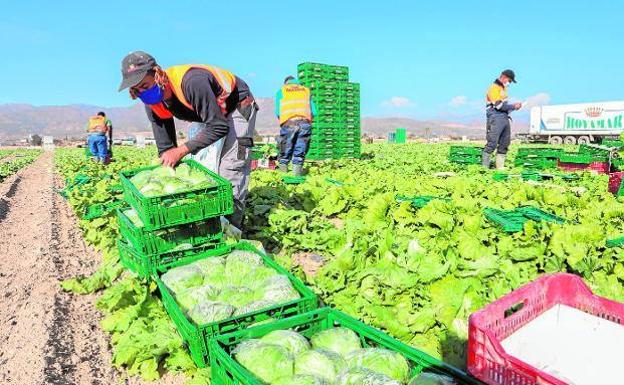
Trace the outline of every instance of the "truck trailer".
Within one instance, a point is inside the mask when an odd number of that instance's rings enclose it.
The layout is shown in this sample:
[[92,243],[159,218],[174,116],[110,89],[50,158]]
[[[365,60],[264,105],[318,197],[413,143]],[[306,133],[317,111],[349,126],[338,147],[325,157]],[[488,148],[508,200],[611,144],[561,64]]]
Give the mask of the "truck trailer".
[[611,101],[605,102],[545,106],[533,107],[530,112],[530,124],[528,133],[521,133],[516,135],[521,139],[531,142],[558,144],[577,144],[600,143],[603,138],[611,138],[618,137],[623,131],[624,101]]

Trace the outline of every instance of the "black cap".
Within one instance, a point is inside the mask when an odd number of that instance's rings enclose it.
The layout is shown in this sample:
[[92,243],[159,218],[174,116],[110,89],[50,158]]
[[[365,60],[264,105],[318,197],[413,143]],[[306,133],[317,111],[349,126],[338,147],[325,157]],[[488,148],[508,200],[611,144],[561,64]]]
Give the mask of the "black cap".
[[291,80],[296,79],[292,76],[290,75],[286,77],[284,81],[284,84],[288,83]]
[[502,71],[502,75],[504,75],[510,79],[513,83],[517,83],[515,79],[515,74],[513,70],[509,69]]
[[145,52],[141,51],[134,51],[123,58],[121,68],[122,78],[123,78],[118,90],[121,91],[126,88],[134,86],[143,80],[148,71],[157,66],[156,60],[152,56]]

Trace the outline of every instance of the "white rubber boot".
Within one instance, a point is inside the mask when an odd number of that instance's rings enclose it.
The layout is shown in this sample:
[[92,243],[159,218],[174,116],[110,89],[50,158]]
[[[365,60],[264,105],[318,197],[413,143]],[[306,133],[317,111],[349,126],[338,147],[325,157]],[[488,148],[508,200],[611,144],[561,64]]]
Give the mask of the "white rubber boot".
[[505,168],[505,163],[506,155],[504,154],[497,154],[495,164],[496,162],[496,169],[499,170],[504,170]]

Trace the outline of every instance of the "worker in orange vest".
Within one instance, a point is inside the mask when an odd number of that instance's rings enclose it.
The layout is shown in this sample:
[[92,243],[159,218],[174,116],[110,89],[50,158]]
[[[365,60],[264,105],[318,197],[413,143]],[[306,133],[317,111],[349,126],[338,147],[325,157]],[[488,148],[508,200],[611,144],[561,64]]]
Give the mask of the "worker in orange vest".
[[[216,167],[219,174],[230,181],[233,186],[235,212],[229,219],[231,224],[239,228],[242,224],[248,188],[255,121],[258,107],[248,85],[230,72],[214,66],[194,64],[173,66],[165,70],[160,67],[152,56],[142,51],[129,53],[122,61],[121,71],[123,79],[119,91],[128,88],[132,98],[138,98],[143,101],[148,118],[151,123],[161,162],[165,166],[175,167],[184,156],[197,153],[223,139],[221,150]],[[174,117],[186,121],[193,122],[195,135],[182,145],[177,145]]]
[[511,141],[510,112],[520,109],[523,105],[519,103],[512,104],[508,102],[508,88],[511,83],[516,83],[514,71],[508,69],[503,71],[488,89],[486,96],[486,138],[487,142],[482,154],[482,165],[486,168],[490,168],[491,155],[496,149],[496,169],[503,170],[507,151]]
[[300,85],[294,77],[288,76],[276,96],[276,115],[279,120],[280,126],[280,148],[279,171],[288,172],[288,166],[292,158],[293,168],[293,175],[300,176],[303,172],[303,165],[309,145],[312,129],[312,121],[313,117],[316,113],[315,106],[312,100],[310,91],[307,87]]
[[108,155],[107,142],[107,135],[109,127],[108,121],[103,112],[100,112],[96,115],[89,118],[86,129],[89,134],[87,142],[94,161],[98,162],[105,163]]

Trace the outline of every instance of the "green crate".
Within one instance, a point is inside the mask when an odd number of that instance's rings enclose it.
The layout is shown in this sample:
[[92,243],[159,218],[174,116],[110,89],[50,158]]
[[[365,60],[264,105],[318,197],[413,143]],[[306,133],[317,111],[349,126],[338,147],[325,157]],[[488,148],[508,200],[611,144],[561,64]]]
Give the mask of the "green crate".
[[610,248],[624,246],[624,237],[617,237],[619,238],[609,239],[606,242],[606,246]]
[[124,206],[126,203],[122,200],[114,200],[107,203],[101,203],[88,206],[85,209],[82,219],[89,220],[95,219],[106,215],[115,210],[116,208]]
[[452,155],[462,156],[463,155],[476,155],[481,156],[483,151],[483,147],[469,146],[450,146],[449,154]]
[[314,72],[316,73],[303,72],[298,74],[298,79],[301,83],[301,84],[309,87],[319,82],[348,82],[349,78],[348,75],[342,74],[338,74],[327,72]]
[[186,317],[183,311],[174,299],[173,295],[157,274],[155,280],[162,298],[163,305],[176,326],[177,330],[188,345],[192,357],[198,367],[206,367],[209,362],[209,353],[208,344],[211,339],[218,335],[242,330],[253,324],[271,319],[278,319],[292,316],[313,310],[318,307],[318,301],[316,295],[297,278],[279,265],[275,261],[247,242],[240,242],[221,253],[204,256],[199,256],[193,260],[181,261],[177,264],[159,268],[157,272],[161,274],[173,267],[185,265],[199,259],[212,257],[226,254],[233,250],[242,250],[251,251],[261,256],[265,265],[283,275],[287,276],[295,289],[300,294],[301,298],[264,309],[242,315],[229,318],[218,322],[202,325],[196,325]]
[[437,200],[450,201],[450,199],[442,197],[425,195],[423,196],[413,196],[397,195],[394,199],[398,202],[411,202],[412,206],[418,208],[422,208],[426,206],[430,202],[433,200]]
[[533,169],[541,169],[556,168],[558,163],[557,159],[542,158],[529,156],[528,157],[518,158],[514,159],[514,165],[517,167],[521,167]]
[[620,171],[624,170],[624,159],[618,158],[617,159],[613,159],[611,162],[611,164],[615,170]]
[[528,220],[524,215],[514,210],[501,210],[489,208],[484,208],[483,211],[484,214],[487,219],[503,229],[506,232],[510,233],[522,231],[524,227],[524,225]]
[[317,107],[322,108],[327,105],[360,105],[360,100],[359,96],[352,96],[339,94],[337,95],[324,95],[312,94],[313,100]]
[[603,138],[602,143],[601,141],[602,146],[613,148],[620,149],[624,148],[624,141],[616,139]]
[[460,370],[449,365],[415,348],[398,341],[377,329],[369,326],[339,311],[326,307],[303,314],[231,333],[220,335],[210,341],[210,349],[211,353],[210,362],[213,383],[220,385],[262,385],[262,382],[235,360],[232,353],[236,346],[243,341],[259,338],[275,330],[294,330],[308,338],[320,331],[336,327],[342,327],[350,329],[358,335],[363,346],[367,348],[374,347],[382,348],[397,352],[407,359],[410,365],[410,380],[424,372],[428,372],[447,376],[452,378],[457,385],[477,385],[481,383]]
[[129,218],[124,213],[124,209],[117,209],[117,213],[119,229],[122,238],[131,245],[133,249],[139,253],[146,254],[158,254],[170,252],[181,244],[189,244],[193,247],[197,247],[209,243],[216,243],[221,242],[223,235],[220,218],[213,218],[206,220],[159,230],[147,231],[144,228],[135,226]]
[[128,171],[120,171],[120,178],[124,191],[124,198],[137,212],[144,225],[145,229],[149,231],[198,221],[220,216],[232,214],[234,210],[233,203],[232,186],[230,182],[207,169],[199,163],[193,160],[183,160],[182,162],[209,175],[216,182],[213,186],[198,188],[183,192],[153,197],[144,197],[129,179],[141,171],[153,169],[160,166],[145,167]]
[[286,184],[296,185],[299,184],[303,183],[306,181],[306,177],[304,176],[283,176],[282,178],[282,182]]
[[598,145],[588,144],[581,144],[579,147],[579,154],[593,155],[595,161],[607,161],[611,155],[612,151],[611,148]]
[[476,165],[481,164],[482,160],[482,159],[481,155],[450,155],[448,158],[450,162],[455,163],[461,164],[465,164],[469,165],[472,164]]
[[172,251],[159,254],[144,254],[137,251],[130,244],[120,238],[117,243],[121,263],[127,269],[143,279],[149,279],[153,278],[158,268],[174,265],[181,262],[189,263],[197,259],[216,254],[220,255],[228,249],[228,245],[222,241],[209,244],[205,244],[191,249]]
[[326,72],[338,74],[347,75],[348,77],[349,72],[349,68],[346,66],[341,66],[310,62],[300,63],[297,67],[297,71],[300,72],[312,73],[319,72]]
[[515,211],[522,214],[525,217],[531,220],[538,222],[544,221],[553,223],[562,224],[566,222],[566,219],[544,211],[536,207],[532,206],[519,206]]
[[525,148],[519,148],[517,153],[516,158],[530,157],[549,158],[558,159],[560,155],[564,154],[564,149],[546,148],[527,147]]
[[559,160],[562,163],[586,164],[590,164],[595,161],[593,156],[591,154],[569,153],[564,153],[560,155]]

